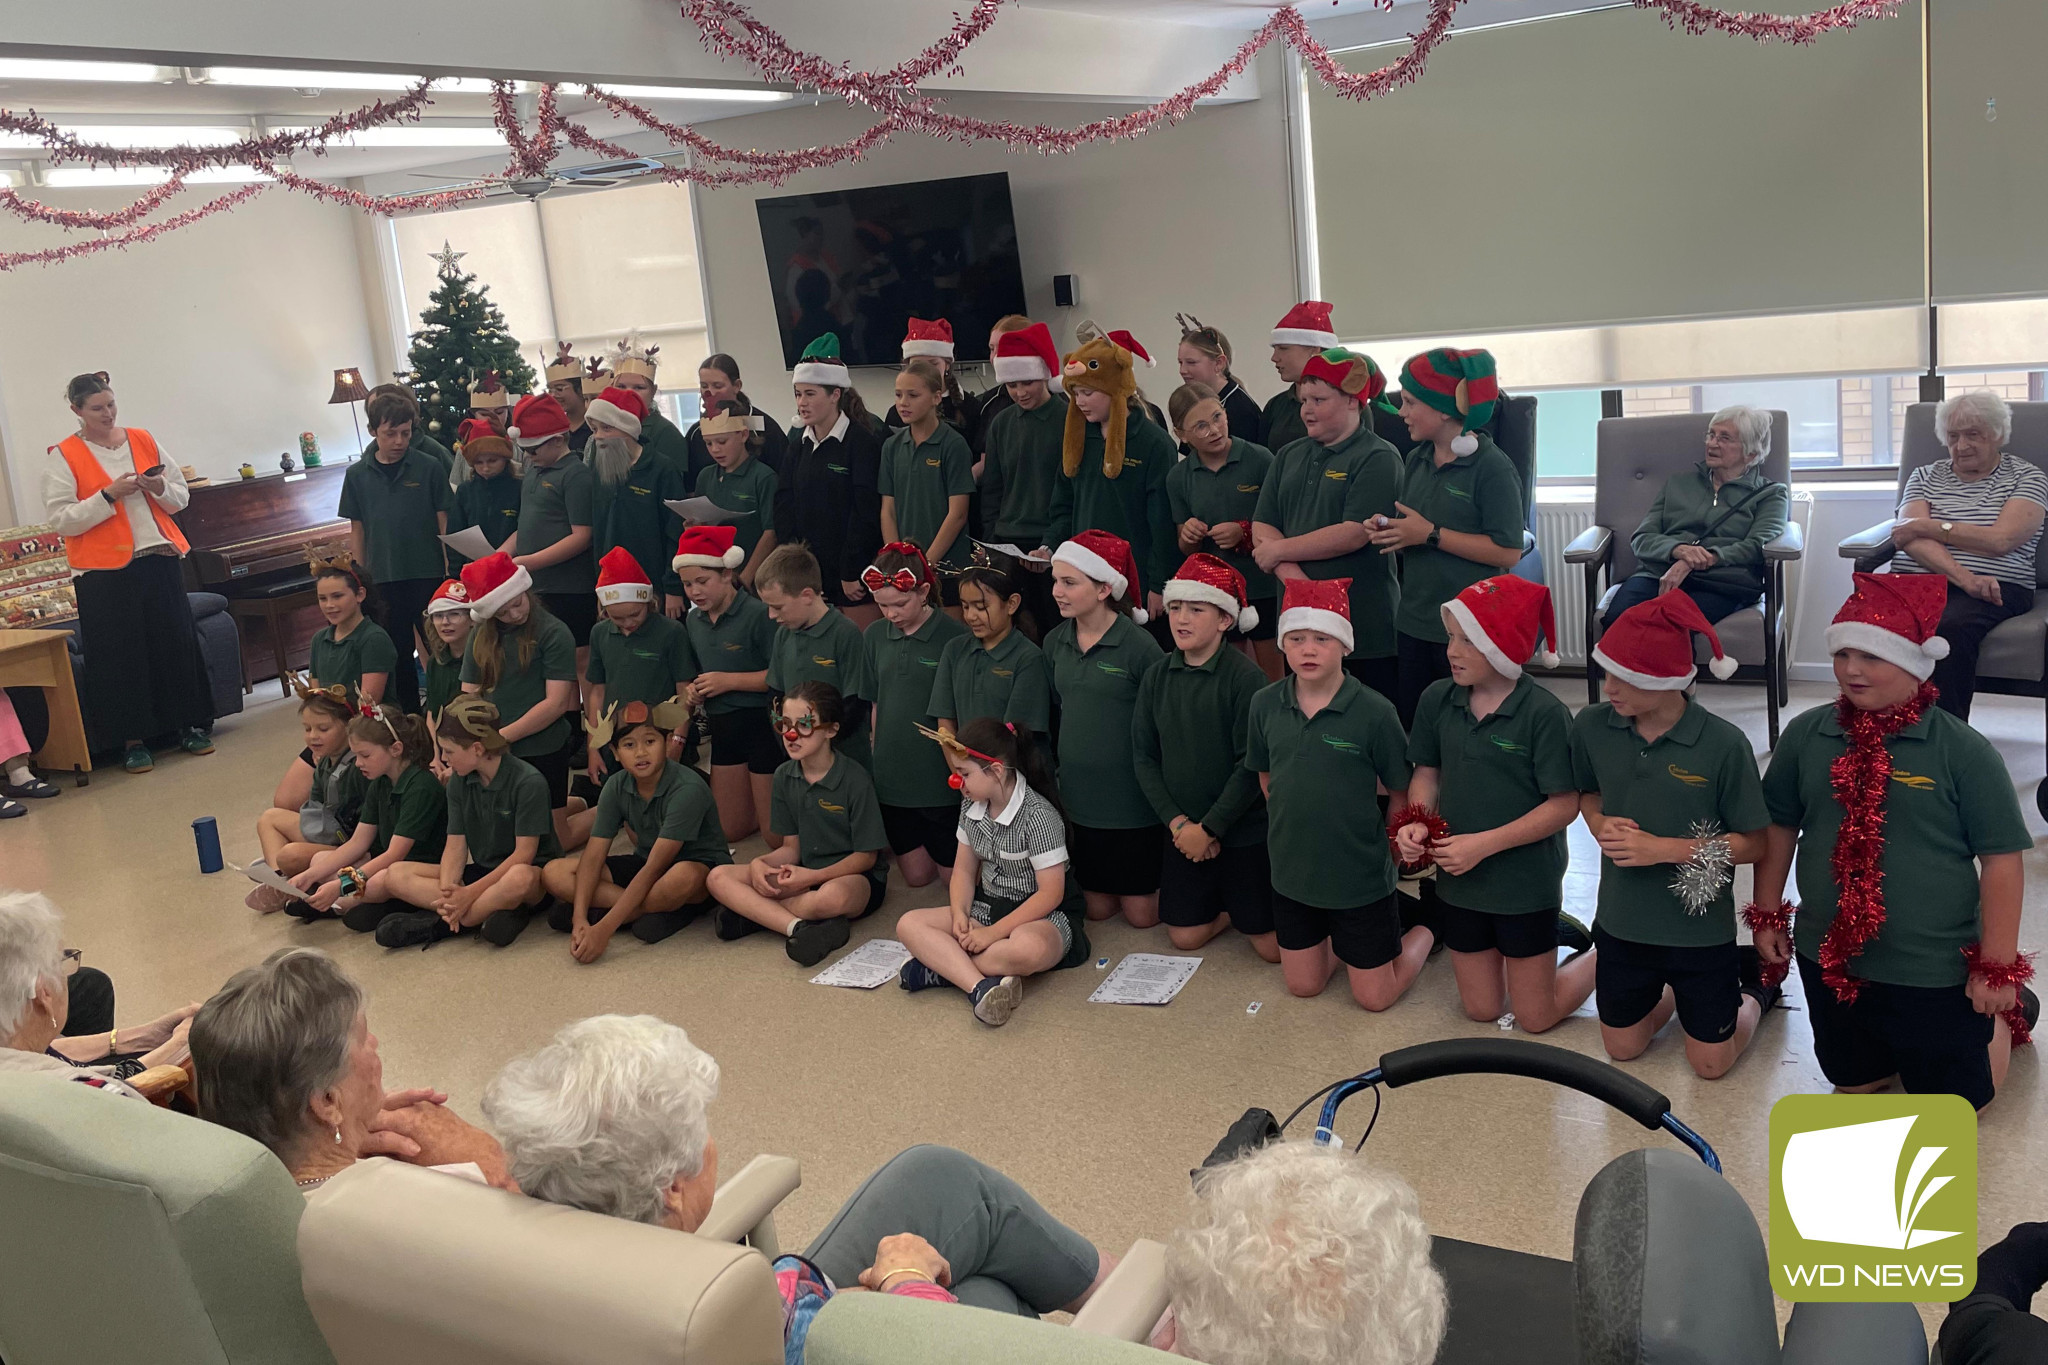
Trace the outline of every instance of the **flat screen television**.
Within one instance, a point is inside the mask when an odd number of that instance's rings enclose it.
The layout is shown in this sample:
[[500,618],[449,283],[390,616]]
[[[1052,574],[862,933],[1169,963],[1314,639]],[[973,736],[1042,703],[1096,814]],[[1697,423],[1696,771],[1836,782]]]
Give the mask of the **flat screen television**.
[[954,330],[956,363],[985,362],[989,329],[1005,314],[1025,312],[1025,298],[1007,173],[998,173],[757,200],[757,208],[786,366],[793,368],[807,345],[826,331],[837,333],[848,365],[896,365],[908,318],[948,319]]

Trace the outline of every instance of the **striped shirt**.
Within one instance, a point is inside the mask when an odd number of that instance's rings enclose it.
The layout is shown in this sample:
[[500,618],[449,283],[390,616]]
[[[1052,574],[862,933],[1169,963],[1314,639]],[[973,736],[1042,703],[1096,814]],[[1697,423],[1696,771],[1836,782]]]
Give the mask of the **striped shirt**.
[[983,895],[1022,901],[1037,892],[1037,872],[1068,862],[1065,825],[1059,811],[1019,777],[1008,804],[1000,812],[991,812],[983,802],[963,803],[958,831],[959,841],[967,845],[980,862],[978,887]]
[[[1945,459],[1915,469],[1908,475],[1901,497],[1901,505],[1918,500],[1927,501],[1931,519],[1985,527],[1993,526],[2007,503],[2018,498],[2048,507],[2048,471],[2006,452],[1991,474],[1968,482],[1956,476],[1952,461]],[[2030,587],[2036,583],[2035,555],[2038,538],[2030,536],[2008,554],[1997,556],[1951,547],[1950,553],[1960,566],[1976,574]],[[1925,568],[1902,551],[1892,561],[1893,572],[1927,572]]]

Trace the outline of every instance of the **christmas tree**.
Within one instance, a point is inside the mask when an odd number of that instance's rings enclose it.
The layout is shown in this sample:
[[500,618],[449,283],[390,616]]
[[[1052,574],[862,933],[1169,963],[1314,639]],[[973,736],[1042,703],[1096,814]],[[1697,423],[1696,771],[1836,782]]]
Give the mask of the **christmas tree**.
[[458,425],[468,413],[470,384],[494,370],[503,386],[516,395],[534,391],[535,372],[519,353],[518,341],[507,331],[503,315],[473,274],[461,272],[456,264],[463,255],[444,242],[444,250],[433,257],[439,264],[439,280],[428,307],[421,313],[422,329],[413,334],[409,356],[413,369],[397,377],[412,388],[424,420],[426,434],[452,447]]

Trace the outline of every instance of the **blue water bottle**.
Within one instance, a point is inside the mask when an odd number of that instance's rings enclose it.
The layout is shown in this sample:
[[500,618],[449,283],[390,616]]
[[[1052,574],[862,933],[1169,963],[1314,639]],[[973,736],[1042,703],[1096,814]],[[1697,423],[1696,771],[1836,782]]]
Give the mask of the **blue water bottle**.
[[205,816],[192,821],[200,872],[208,874],[222,870],[224,863],[218,829],[214,816]]

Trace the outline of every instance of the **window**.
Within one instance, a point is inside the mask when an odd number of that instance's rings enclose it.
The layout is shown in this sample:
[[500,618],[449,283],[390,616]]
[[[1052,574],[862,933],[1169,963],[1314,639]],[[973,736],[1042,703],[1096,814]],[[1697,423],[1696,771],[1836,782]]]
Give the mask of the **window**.
[[1536,471],[1539,482],[1556,479],[1591,479],[1596,471],[1597,426],[1602,414],[1602,392],[1596,389],[1550,390],[1536,394],[1538,405]]

